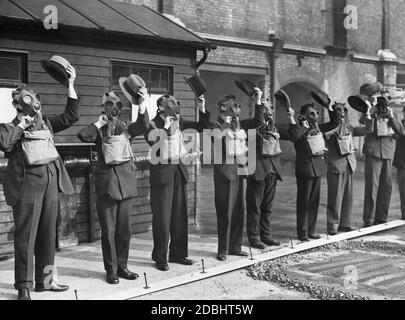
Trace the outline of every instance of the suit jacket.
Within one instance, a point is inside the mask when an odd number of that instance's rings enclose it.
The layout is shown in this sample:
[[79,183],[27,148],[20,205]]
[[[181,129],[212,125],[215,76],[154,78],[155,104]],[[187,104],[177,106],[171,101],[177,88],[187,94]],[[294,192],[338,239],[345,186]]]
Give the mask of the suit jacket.
[[[260,152],[261,145],[261,141],[262,137],[258,134],[256,138],[257,140],[256,164],[256,169],[254,173],[248,177],[256,181],[262,181],[266,178],[267,174],[272,173],[272,172],[276,174],[278,180],[282,181],[282,178],[280,174],[281,170],[281,161],[279,156],[269,157],[262,156]],[[285,140],[291,140],[288,133],[288,129],[280,128],[276,128],[276,130],[280,135],[280,139]]]
[[[150,165],[150,185],[155,186],[168,185],[174,178],[175,173],[179,165],[182,174],[184,179],[187,184],[188,180],[188,171],[186,166],[184,165],[180,159],[179,163],[173,164],[169,163],[165,164],[159,163]],[[179,123],[180,131],[188,129],[193,129],[200,132],[209,127],[209,112],[201,113],[200,111],[199,116],[199,122],[185,120],[184,118],[180,117]],[[164,127],[164,120],[158,115],[148,124],[148,128],[145,134],[145,138],[149,145],[152,146],[159,141],[150,140],[150,133],[154,130],[158,129],[165,130],[168,136],[171,134],[170,127],[168,131]]]
[[[0,150],[5,151],[5,157],[9,159],[7,168],[3,184],[4,194],[8,205],[14,206],[18,201],[20,197],[25,179],[26,173],[43,176],[47,173],[46,166],[29,166],[26,161],[23,152],[21,142],[23,131],[18,125],[19,122],[16,118],[11,124],[0,124]],[[44,122],[52,133],[56,133],[64,130],[72,126],[79,118],[79,99],[68,98],[66,107],[64,113],[60,115],[49,117],[45,115],[43,117]],[[58,181],[59,191],[68,194],[75,193],[68,174],[64,166],[60,156],[54,163],[58,173]]]
[[[214,164],[214,181],[233,181],[239,178],[238,175],[238,163],[230,164],[226,164],[226,160],[225,143],[226,139],[224,137],[222,140],[222,160],[223,160],[222,164]],[[251,119],[245,119],[240,122],[240,128],[246,131],[250,129],[256,129],[260,127],[263,123],[264,119],[264,105],[255,105],[255,116]],[[215,123],[211,123],[210,126],[211,129],[219,129],[221,132],[227,129],[228,127],[221,118],[219,118]]]
[[[395,154],[393,164],[396,167],[401,169],[405,169],[405,136],[403,135],[401,135],[397,140]],[[405,120],[403,120],[402,123],[403,126],[405,126]]]
[[[396,144],[396,137],[395,135],[384,137],[378,137],[376,133],[376,117],[374,114],[372,120],[373,131],[366,135],[363,148],[363,152],[366,156],[370,156],[381,159],[385,159],[392,160],[394,156]],[[404,128],[400,121],[395,117],[389,120],[389,124],[397,135],[404,135]]]
[[[357,163],[355,153],[350,154],[341,156],[338,140],[340,133],[336,133],[331,136],[327,144],[328,152],[326,156],[328,171],[328,173],[333,174],[338,174],[345,173],[348,166],[353,174],[357,167]],[[349,124],[342,122],[338,125],[339,132],[343,132],[345,134],[349,133],[353,136],[364,136],[372,130],[371,124],[372,124],[371,120],[366,120],[366,127],[354,127]]]
[[[98,155],[98,159],[94,168],[95,178],[95,186],[98,197],[108,197],[115,200],[121,200],[137,196],[137,186],[136,167],[133,160],[117,165],[106,165],[104,155],[102,149],[102,144],[103,138],[106,134],[107,130],[107,125],[99,129],[93,124],[88,125],[90,126],[84,128],[79,132],[78,136],[81,141],[89,143],[95,143],[95,148]],[[136,122],[128,126],[128,132],[131,139],[144,133],[147,129],[149,120],[147,112],[144,114],[139,114]],[[115,134],[119,134],[117,127]]]
[[[327,170],[324,155],[312,155],[310,148],[306,139],[309,129],[302,126],[298,124],[289,124],[289,133],[290,139],[294,144],[296,152],[296,157],[295,168],[297,177],[306,178],[312,178],[319,177],[325,175]],[[338,125],[336,117],[331,117],[331,121],[327,123],[319,125],[320,131],[324,133],[333,130]]]

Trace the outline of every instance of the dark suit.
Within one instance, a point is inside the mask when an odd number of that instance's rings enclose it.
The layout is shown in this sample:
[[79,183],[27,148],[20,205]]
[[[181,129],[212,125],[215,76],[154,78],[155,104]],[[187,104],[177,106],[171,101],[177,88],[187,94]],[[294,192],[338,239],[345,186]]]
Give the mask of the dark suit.
[[[400,136],[397,140],[396,148],[395,153],[393,164],[396,167],[397,171],[397,175],[399,191],[401,203],[401,207],[402,219],[405,219],[405,136]],[[405,121],[403,120],[401,125],[405,126]]]
[[[309,132],[307,128],[297,124],[290,124],[289,131],[289,135],[291,140],[294,144],[296,152],[296,156],[295,169],[297,181],[297,203],[296,207],[297,213],[297,232],[298,238],[303,238],[315,234],[316,225],[320,196],[321,177],[325,175],[327,170],[326,164],[323,155],[312,155],[311,151],[306,138]],[[320,132],[327,132],[333,130],[337,125],[336,119],[328,123],[319,125]]]
[[[150,165],[150,183],[151,187],[150,202],[153,216],[152,221],[153,238],[154,246],[152,253],[152,259],[158,263],[167,263],[169,237],[171,239],[169,256],[173,258],[184,258],[188,256],[188,227],[187,204],[187,192],[188,172],[186,167],[180,160],[179,163],[159,163]],[[194,129],[199,132],[208,127],[209,112],[205,113],[200,112],[199,117],[199,122],[187,121],[181,117],[179,124],[181,130]],[[164,130],[167,135],[171,134],[170,130],[165,130],[163,120],[159,115],[150,122],[145,138],[152,147],[157,141],[151,139],[151,134],[156,130]]]
[[[134,203],[133,199],[137,194],[137,186],[136,167],[132,160],[118,165],[106,165],[102,147],[103,138],[108,130],[106,125],[99,130],[93,123],[88,126],[79,132],[78,137],[84,142],[95,142],[98,156],[98,160],[94,169],[96,193],[98,197],[97,202],[97,210],[101,228],[101,239],[103,255],[104,267],[107,272],[116,272],[118,269],[125,270],[127,266],[131,235],[131,214]],[[128,133],[131,139],[145,132],[149,123],[147,112],[144,114],[139,114],[136,122],[128,126]],[[119,125],[113,135],[119,135]]]
[[[214,177],[215,199],[215,205],[217,217],[218,243],[218,253],[237,253],[241,251],[243,230],[244,212],[243,176],[238,175],[238,163],[226,164],[225,143],[225,137],[222,140],[222,153],[223,164],[214,164]],[[240,123],[240,128],[246,131],[250,129],[255,129],[261,126],[263,122],[263,117],[264,107],[257,105],[255,108],[255,118],[242,120]],[[229,129],[228,125],[220,118],[210,127],[218,129],[222,132],[226,129]]]
[[[392,161],[394,157],[396,142],[396,138],[394,134],[386,137],[378,137],[376,133],[376,115],[374,114],[372,118],[372,125],[373,131],[366,136],[364,143],[363,152],[366,156],[365,163],[365,189],[363,219],[365,225],[370,225],[374,223],[385,223],[387,219],[392,191]],[[400,121],[394,117],[389,123],[395,134],[403,135],[403,127]]]
[[[14,120],[12,124],[0,124],[0,148],[9,160],[3,184],[5,197],[8,204],[12,206],[15,226],[14,236],[15,256],[15,289],[32,288],[33,284],[33,258],[35,254],[35,282],[43,283],[48,272],[52,271],[54,260],[56,233],[56,222],[58,211],[58,191],[69,194],[74,192],[69,176],[60,158],[49,164],[37,166],[28,166],[23,153],[21,141],[23,130],[17,126],[19,120]],[[73,125],[79,118],[79,100],[68,98],[66,109],[63,114],[51,117],[44,116],[44,122],[53,134],[62,131]]]
[[338,132],[331,136],[327,144],[328,152],[326,157],[328,170],[327,179],[328,184],[327,211],[327,226],[328,232],[335,231],[337,227],[344,228],[350,227],[353,201],[353,173],[355,172],[357,165],[356,157],[354,152],[343,156],[340,151],[338,138],[350,134],[353,136],[364,136],[370,128],[370,124],[366,127],[352,127],[351,125],[341,122],[338,127]]
[[[279,156],[263,156],[261,149],[263,137],[260,133],[260,130],[266,130],[264,125],[259,130],[257,135],[256,170],[252,175],[248,176],[246,192],[247,220],[247,235],[250,242],[261,239],[263,241],[268,242],[272,240],[271,218],[273,202],[276,191],[277,180],[282,180],[280,175],[281,163]],[[277,129],[281,139],[289,140],[288,130],[284,129]]]

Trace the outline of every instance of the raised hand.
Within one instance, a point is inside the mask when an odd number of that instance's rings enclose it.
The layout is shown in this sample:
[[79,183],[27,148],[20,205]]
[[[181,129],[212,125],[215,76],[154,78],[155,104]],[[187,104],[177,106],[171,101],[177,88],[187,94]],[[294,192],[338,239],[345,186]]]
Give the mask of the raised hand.
[[98,119],[96,123],[95,124],[98,129],[106,125],[107,125],[108,122],[108,118],[105,114],[101,114]]
[[148,95],[147,88],[145,87],[141,87],[137,92],[137,93],[139,97],[139,112],[142,114],[144,114],[146,110],[146,103]]
[[262,103],[262,99],[263,93],[261,89],[257,87],[253,87],[255,88],[252,90],[254,90],[255,102],[257,105],[261,105]]
[[205,103],[206,103],[204,95],[202,95],[198,97],[198,107],[201,112],[204,113],[206,112],[205,107]]
[[17,125],[24,130],[30,127],[34,124],[34,118],[27,115],[27,116],[22,117],[20,123]]
[[75,68],[71,65],[67,66],[66,70],[69,76],[68,80],[69,82],[69,84],[73,84],[76,78],[76,72]]

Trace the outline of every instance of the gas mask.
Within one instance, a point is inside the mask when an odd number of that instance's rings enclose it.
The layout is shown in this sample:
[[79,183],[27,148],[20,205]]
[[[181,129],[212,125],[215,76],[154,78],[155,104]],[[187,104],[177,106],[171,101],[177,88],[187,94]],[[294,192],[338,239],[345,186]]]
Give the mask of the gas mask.
[[313,104],[308,104],[301,107],[300,115],[298,118],[299,124],[302,126],[308,127],[311,129],[316,129],[318,126],[319,116],[319,112],[315,109]]
[[274,121],[275,106],[271,104],[267,103],[265,103],[264,116],[265,121],[272,122]]
[[14,96],[13,99],[12,103],[17,110],[17,113],[23,114],[25,116],[29,116],[34,117],[40,114],[41,112],[41,104],[39,100],[39,96],[33,93],[35,92],[27,90],[24,89]]
[[229,116],[233,119],[235,119],[239,117],[241,112],[241,107],[240,105],[236,103],[236,97],[232,95],[227,95],[229,96],[226,96],[218,102],[219,110],[219,112],[225,115],[225,116]]
[[315,110],[314,108],[310,107],[305,114],[305,117],[308,122],[310,126],[314,126],[318,123],[319,119],[319,111]]
[[391,106],[392,100],[391,96],[386,95],[382,95],[377,98],[377,102],[376,106],[377,114],[384,114],[388,112],[387,108]]
[[108,120],[111,120],[119,118],[123,106],[119,98],[115,96],[108,96],[105,100],[103,105],[104,107],[104,114],[107,116]]
[[337,116],[340,121],[344,121],[342,120],[346,117],[348,110],[347,108],[346,108],[344,103],[337,103],[333,106],[334,112],[335,112]]
[[164,95],[159,99],[158,104],[158,114],[163,116],[165,117],[169,116],[173,118],[174,119],[178,119],[180,112],[180,105],[178,101],[172,96],[168,95]]

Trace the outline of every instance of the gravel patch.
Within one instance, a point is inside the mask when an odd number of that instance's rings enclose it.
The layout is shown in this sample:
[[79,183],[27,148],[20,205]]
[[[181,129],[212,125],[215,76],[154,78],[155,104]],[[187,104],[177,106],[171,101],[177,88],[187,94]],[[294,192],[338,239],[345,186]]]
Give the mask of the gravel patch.
[[323,284],[321,280],[317,281],[310,281],[302,278],[299,274],[295,274],[293,269],[296,264],[303,261],[308,253],[323,252],[328,253],[351,250],[377,251],[386,253],[397,254],[405,254],[405,247],[404,245],[383,241],[369,241],[359,240],[351,241],[347,240],[319,247],[295,254],[251,266],[247,270],[248,275],[257,280],[262,280],[276,283],[282,287],[285,287],[291,290],[308,293],[311,297],[322,300],[369,300],[369,297],[353,293],[335,284]]

